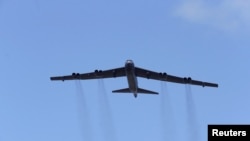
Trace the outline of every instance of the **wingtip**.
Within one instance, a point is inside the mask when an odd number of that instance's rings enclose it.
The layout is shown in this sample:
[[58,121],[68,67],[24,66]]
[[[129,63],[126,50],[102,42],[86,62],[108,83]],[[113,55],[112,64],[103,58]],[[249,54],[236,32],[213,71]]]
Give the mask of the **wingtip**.
[[214,87],[218,88],[220,86],[218,84],[214,84]]

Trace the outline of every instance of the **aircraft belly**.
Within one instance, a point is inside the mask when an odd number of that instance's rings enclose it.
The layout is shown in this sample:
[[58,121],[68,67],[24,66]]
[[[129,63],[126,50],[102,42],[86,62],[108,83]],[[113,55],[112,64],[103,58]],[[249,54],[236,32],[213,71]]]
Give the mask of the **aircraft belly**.
[[131,91],[136,92],[137,90],[137,85],[136,78],[134,74],[130,72],[128,72],[127,75],[128,82],[129,88]]

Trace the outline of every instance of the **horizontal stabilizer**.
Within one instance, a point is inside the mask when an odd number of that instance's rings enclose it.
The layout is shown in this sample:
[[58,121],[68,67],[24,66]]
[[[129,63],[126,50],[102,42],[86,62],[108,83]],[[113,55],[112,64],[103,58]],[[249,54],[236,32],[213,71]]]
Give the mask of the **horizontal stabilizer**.
[[[159,94],[156,92],[152,91],[140,88],[138,88],[137,91],[137,93],[148,94]],[[121,89],[112,91],[114,93],[132,93],[129,88],[123,88],[125,89]]]
[[123,88],[125,89],[121,89],[112,91],[114,93],[131,93],[130,89],[128,88]]
[[156,92],[152,91],[140,88],[138,88],[137,91],[138,93],[151,94],[159,94]]

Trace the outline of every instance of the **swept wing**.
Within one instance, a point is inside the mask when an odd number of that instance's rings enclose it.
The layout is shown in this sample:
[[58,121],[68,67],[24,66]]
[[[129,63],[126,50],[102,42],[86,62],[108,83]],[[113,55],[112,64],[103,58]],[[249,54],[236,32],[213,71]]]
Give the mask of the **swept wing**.
[[145,78],[157,80],[164,81],[172,82],[176,83],[187,84],[197,85],[205,87],[205,86],[214,87],[218,87],[218,84],[206,82],[199,81],[197,80],[193,80],[189,77],[187,78],[185,77],[181,78],[183,77],[172,76],[174,75],[169,75],[166,73],[161,73],[160,71],[160,73],[149,70],[144,69],[136,67],[135,66],[135,70],[136,76]]
[[103,70],[95,70],[94,72],[86,73],[78,74],[80,73],[72,73],[71,75],[61,76],[50,77],[51,80],[63,80],[61,81],[68,80],[74,80],[79,79],[83,80],[92,79],[109,78],[117,77],[121,77],[126,75],[125,72],[125,68],[123,67],[119,68],[118,68],[107,70],[101,71]]

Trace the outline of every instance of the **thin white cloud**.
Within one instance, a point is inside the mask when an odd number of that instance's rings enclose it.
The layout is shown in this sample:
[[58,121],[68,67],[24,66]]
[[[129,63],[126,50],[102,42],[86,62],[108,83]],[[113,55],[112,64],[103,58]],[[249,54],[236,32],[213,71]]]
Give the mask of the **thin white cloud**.
[[176,16],[186,20],[190,22],[209,25],[215,27],[225,30],[235,30],[241,28],[250,28],[250,0],[220,0],[216,1],[196,0],[184,0],[179,3],[175,9],[174,14]]

